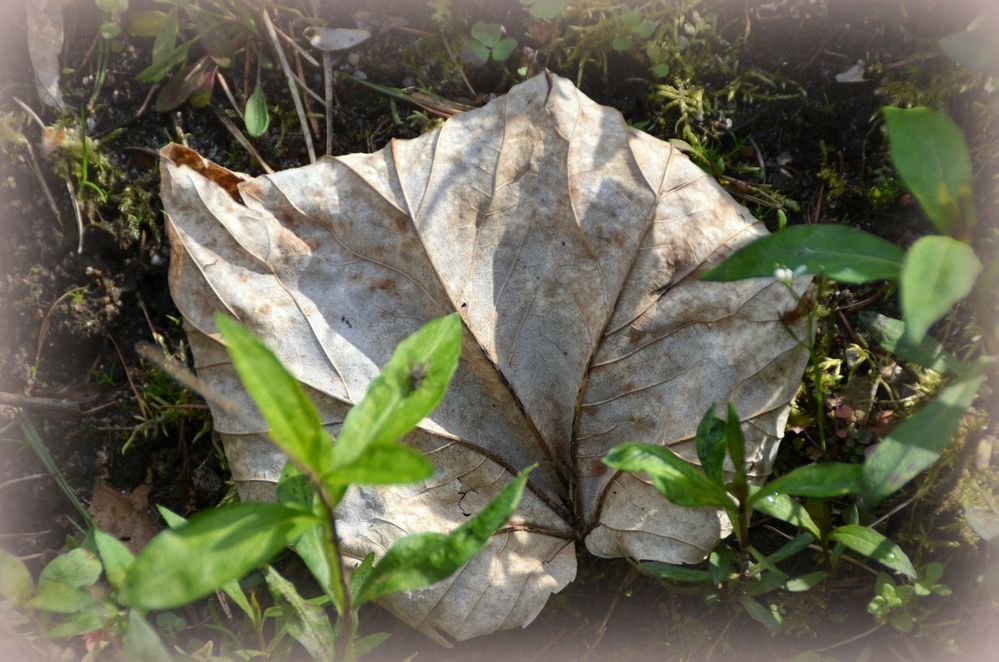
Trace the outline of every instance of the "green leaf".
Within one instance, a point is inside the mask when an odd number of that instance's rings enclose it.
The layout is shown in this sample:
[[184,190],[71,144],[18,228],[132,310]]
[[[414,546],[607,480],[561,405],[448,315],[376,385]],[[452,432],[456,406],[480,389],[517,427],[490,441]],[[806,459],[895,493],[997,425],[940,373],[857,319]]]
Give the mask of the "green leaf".
[[784,584],[787,591],[794,592],[801,592],[810,590],[823,581],[830,575],[827,571],[817,571],[794,578],[790,579]]
[[374,553],[369,553],[364,558],[358,567],[353,570],[350,575],[350,591],[351,595],[355,600],[360,590],[368,580],[374,565],[375,558]]
[[612,48],[617,51],[622,52],[630,51],[635,47],[630,36],[626,35],[616,35],[612,42]]
[[156,632],[139,612],[133,609],[129,611],[127,628],[123,638],[124,658],[130,660],[140,660],[152,662],[170,662],[171,656],[164,646]]
[[985,364],[980,364],[968,371],[960,378],[940,391],[937,398],[894,428],[877,446],[863,463],[863,496],[866,507],[871,508],[902,487],[918,474],[936,462],[944,448],[948,445],[964,413],[972,403],[985,377]]
[[697,428],[695,442],[697,454],[705,474],[718,485],[724,485],[724,473],[723,468],[726,451],[726,444],[725,423],[716,416],[714,403],[712,404],[701,420]]
[[961,129],[948,117],[930,108],[922,107],[906,109],[885,106],[884,110],[892,162],[901,179],[919,202],[929,219],[941,233],[962,238],[975,223],[972,194],[972,172],[970,155]]
[[74,588],[81,588],[93,585],[100,577],[102,570],[101,562],[93,552],[83,548],[78,548],[59,556],[49,562],[39,575],[39,587],[50,581],[57,581]]
[[46,631],[46,636],[50,638],[69,638],[107,627],[116,621],[118,617],[118,612],[112,605],[93,602],[89,608],[62,618],[57,625]]
[[693,466],[681,458],[668,448],[646,444],[628,443],[613,448],[603,459],[604,463],[614,469],[648,474],[656,488],[668,499],[677,505],[694,507],[707,506],[722,507],[731,506],[731,499],[726,491]]
[[459,314],[455,313],[432,321],[400,343],[379,376],[372,381],[364,398],[348,412],[333,451],[335,467],[346,466],[362,455],[371,446],[392,444],[411,430],[438,405],[457,367],[461,350],[462,324]]
[[[392,634],[381,632],[364,636],[356,640],[354,644],[354,652],[359,657],[370,653],[390,638]],[[410,660],[414,657],[410,656]]]
[[475,56],[479,62],[479,63],[484,64],[488,62],[491,56],[491,50],[480,42],[473,40],[465,43],[467,43],[468,47]]
[[889,539],[871,528],[852,524],[839,527],[831,532],[829,538],[833,541],[840,542],[848,548],[912,579],[916,579],[917,575],[915,570],[905,552]]
[[125,31],[131,36],[136,37],[149,38],[156,37],[160,32],[164,23],[169,16],[163,11],[151,9],[147,10],[133,11],[129,12],[125,18]]
[[134,559],[133,555],[129,548],[116,538],[100,530],[94,530],[95,542],[104,567],[104,571],[108,581],[114,589],[121,589],[127,571]]
[[766,484],[752,495],[749,500],[750,505],[772,494],[785,494],[795,496],[826,498],[861,492],[863,484],[862,479],[862,465],[853,463],[823,463],[800,467]]
[[136,76],[136,80],[143,83],[150,84],[156,83],[160,81],[178,64],[183,61],[187,56],[190,45],[194,42],[190,41],[173,48],[168,52],[162,55],[160,59],[156,59],[150,66],[143,70]]
[[520,0],[521,4],[527,6],[530,14],[535,18],[543,20],[551,20],[561,15],[565,10],[569,4],[569,0]]
[[900,278],[900,300],[909,340],[916,345],[922,340],[930,326],[941,317],[956,303],[971,293],[982,266],[971,247],[960,241],[944,236],[936,235],[921,238],[910,247],[906,255]]
[[405,446],[394,444],[386,446],[374,446],[352,461],[339,467],[322,478],[325,483],[332,486],[361,485],[386,485],[410,483],[426,479],[434,473],[434,466],[422,452]]
[[505,61],[511,54],[518,44],[517,40],[512,37],[506,37],[498,42],[492,49],[492,58],[496,61]]
[[884,349],[902,360],[909,361],[942,374],[950,373],[957,374],[963,370],[963,365],[939,343],[927,334],[919,343],[914,343],[907,332],[905,322],[878,314],[862,314],[861,317],[877,343]]
[[740,603],[748,615],[754,620],[763,625],[768,629],[773,630],[779,628],[780,624],[772,611],[768,609],[748,595],[742,595],[740,598]]
[[247,131],[250,136],[255,138],[261,136],[267,131],[270,119],[265,96],[259,81],[258,80],[253,92],[247,101],[244,111],[244,121]]
[[502,37],[502,29],[500,25],[495,23],[486,23],[478,20],[471,28],[471,34],[478,42],[491,49],[497,45]]
[[740,249],[702,276],[702,280],[715,281],[728,281],[754,277],[772,277],[776,268],[786,267],[796,275],[822,275],[839,282],[855,284],[878,280],[892,280],[898,277],[905,255],[899,247],[875,235],[848,227],[833,225],[796,225],[757,239]]
[[794,556],[808,548],[808,547],[816,538],[810,533],[806,532],[800,534],[780,547],[766,557],[770,564],[776,564]]
[[265,575],[267,585],[276,602],[285,606],[287,617],[284,624],[288,633],[305,648],[308,653],[316,660],[332,660],[334,656],[334,632],[323,609],[308,602],[300,596],[293,585],[268,565]]
[[167,58],[173,54],[176,48],[176,44],[179,26],[178,11],[177,7],[173,7],[165,16],[156,34],[152,49],[152,58],[153,66],[163,63]]
[[269,434],[274,443],[302,468],[317,477],[328,471],[332,464],[332,439],[323,429],[322,423],[314,406],[307,396],[303,387],[284,367],[273,353],[246,328],[229,318],[217,313],[215,321],[225,340],[230,357],[244,387],[259,409],[269,427]]
[[[329,523],[323,521],[320,525],[306,529],[292,542],[293,549],[304,562],[319,584],[336,603],[335,595],[332,590],[333,574],[330,564],[332,560],[327,553],[327,537]],[[312,486],[307,477],[298,470],[292,463],[287,462],[277,485],[277,501],[283,504],[296,506],[319,515],[319,499],[316,488]]]
[[[241,587],[237,578],[223,584],[220,588],[226,595],[236,603],[248,618],[253,622],[256,618],[256,612],[251,605],[245,593]],[[175,513],[160,504],[157,508],[163,518],[171,529],[175,529],[187,523],[187,519]]]
[[778,570],[777,572],[763,572],[750,578],[745,587],[746,595],[753,597],[759,596],[773,591],[783,586],[788,576]]
[[653,561],[639,563],[639,569],[650,574],[670,580],[674,581],[690,583],[699,583],[711,581],[711,576],[709,572],[705,570],[690,568],[681,565]]
[[390,593],[423,588],[448,577],[473,558],[499,528],[503,526],[519,505],[530,472],[535,465],[522,471],[477,514],[449,534],[431,533],[411,534],[397,540],[373,568],[357,592],[356,607]]
[[58,580],[49,580],[44,582],[40,581],[37,594],[25,604],[30,608],[54,613],[65,614],[76,613],[93,608],[95,601],[85,590],[79,587],[75,587]]
[[807,511],[801,504],[786,494],[772,494],[753,502],[753,509],[766,515],[782,520],[800,528],[810,534],[816,539],[822,539],[821,531]]
[[138,555],[129,570],[119,597],[124,604],[145,609],[161,609],[177,607],[193,601],[263,565],[308,527],[317,525],[319,521],[310,513],[278,504],[244,503],[200,512],[179,528],[160,532]]
[[35,590],[30,572],[20,559],[0,548],[0,596],[14,605],[21,605],[29,599]]
[[747,484],[745,461],[745,442],[739,417],[733,405],[729,403],[727,409],[727,419],[725,423],[725,439],[727,451],[736,471],[732,483],[740,490]]
[[191,64],[183,68],[167,81],[160,90],[154,102],[154,110],[158,112],[166,112],[181,105],[198,90],[204,86],[207,80],[214,75],[214,65],[206,55]]

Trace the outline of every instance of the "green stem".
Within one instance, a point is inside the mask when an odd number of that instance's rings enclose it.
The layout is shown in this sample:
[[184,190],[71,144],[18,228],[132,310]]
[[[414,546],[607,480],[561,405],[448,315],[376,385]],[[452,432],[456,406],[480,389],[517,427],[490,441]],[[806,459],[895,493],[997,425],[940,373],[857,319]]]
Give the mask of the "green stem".
[[320,497],[320,502],[326,523],[324,527],[326,532],[326,556],[330,571],[332,596],[338,615],[335,638],[335,659],[351,662],[355,659],[353,642],[354,636],[353,628],[354,618],[350,591],[346,579],[338,534],[336,528],[336,522],[332,506],[333,502],[326,488],[320,481],[316,480],[314,484]]

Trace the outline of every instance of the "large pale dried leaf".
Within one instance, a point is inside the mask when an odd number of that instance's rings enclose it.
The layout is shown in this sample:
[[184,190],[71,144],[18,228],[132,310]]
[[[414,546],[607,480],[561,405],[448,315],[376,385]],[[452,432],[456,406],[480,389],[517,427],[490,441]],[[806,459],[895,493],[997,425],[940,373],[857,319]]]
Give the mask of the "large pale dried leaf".
[[62,3],[58,0],[25,0],[27,37],[29,54],[34,74],[39,101],[61,113],[67,110],[61,93],[60,82],[60,65],[59,60],[64,38],[63,30]]
[[[163,192],[172,244],[171,285],[176,304],[183,311],[200,378],[250,412],[254,411],[233,372],[211,315],[226,310],[265,340],[306,387],[334,436],[349,406],[357,402],[399,341],[431,319],[457,310],[467,326],[460,368],[440,407],[405,441],[430,455],[438,472],[423,484],[385,489],[352,489],[337,511],[344,545],[358,560],[371,550],[381,555],[400,536],[421,530],[450,531],[489,501],[521,468],[538,461],[518,513],[469,565],[438,586],[389,597],[384,604],[427,634],[461,639],[530,622],[549,597],[575,575],[575,543],[581,540],[593,554],[678,563],[698,561],[729,528],[716,510],[674,507],[638,476],[612,472],[599,459],[614,445],[627,441],[664,444],[696,463],[693,437],[700,418],[710,405],[732,402],[742,414],[750,476],[768,472],[806,356],[779,319],[796,302],[782,285],[768,278],[720,284],[698,281],[698,275],[765,229],[711,179],[668,144],[628,127],[617,111],[593,103],[564,79],[541,74],[480,109],[455,115],[439,129],[371,154],[348,155],[248,181],[175,144],[164,149]],[[251,425],[216,408],[213,412],[242,496],[266,499],[285,460],[266,440],[263,421]]]

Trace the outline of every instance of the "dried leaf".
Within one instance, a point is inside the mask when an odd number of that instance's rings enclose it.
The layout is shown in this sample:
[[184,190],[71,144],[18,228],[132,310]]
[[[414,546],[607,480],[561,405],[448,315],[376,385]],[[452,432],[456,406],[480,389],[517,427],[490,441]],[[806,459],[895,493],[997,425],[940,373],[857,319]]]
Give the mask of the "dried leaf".
[[26,30],[29,54],[34,74],[39,101],[61,113],[67,112],[67,108],[63,100],[60,87],[60,68],[59,57],[62,49],[64,36],[62,10],[62,3],[58,0],[25,0],[26,16]]
[[[595,104],[562,78],[541,74],[478,110],[456,114],[440,128],[372,154],[349,155],[246,181],[177,144],[165,147],[162,191],[172,243],[171,289],[184,318],[201,380],[253,413],[232,367],[212,317],[217,310],[233,315],[264,340],[305,387],[328,431],[336,437],[348,408],[359,401],[398,342],[431,319],[457,311],[466,327],[458,372],[440,406],[404,442],[428,454],[437,468],[434,477],[411,486],[350,490],[336,512],[344,548],[356,559],[384,551],[406,533],[452,531],[487,504],[520,469],[538,462],[515,515],[459,573],[429,588],[385,597],[381,603],[430,636],[461,639],[528,623],[575,574],[575,542],[582,539],[592,554],[679,563],[700,562],[729,526],[716,509],[673,506],[637,475],[610,470],[600,459],[614,446],[629,441],[669,446],[686,460],[696,464],[695,431],[707,407],[732,401],[743,417],[748,475],[767,474],[807,355],[782,325],[781,314],[797,304],[785,287],[771,278],[722,283],[700,281],[699,274],[765,230],[713,180],[667,143],[630,128],[618,112]],[[243,498],[272,498],[285,458],[266,441],[266,423],[213,411],[222,438]],[[793,286],[802,293],[809,281],[798,278]]]
[[304,34],[312,47],[322,51],[336,51],[349,49],[367,40],[372,35],[369,31],[361,29],[316,27],[310,26],[304,29]]

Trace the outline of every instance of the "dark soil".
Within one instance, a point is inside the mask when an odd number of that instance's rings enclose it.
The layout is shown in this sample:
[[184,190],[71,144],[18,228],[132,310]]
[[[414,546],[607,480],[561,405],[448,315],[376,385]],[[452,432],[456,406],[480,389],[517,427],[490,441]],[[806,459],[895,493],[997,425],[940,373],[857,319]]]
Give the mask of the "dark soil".
[[[50,207],[23,146],[0,144],[0,196],[5,202],[0,222],[0,544],[38,569],[62,547],[79,517],[22,436],[23,425],[35,426],[71,488],[86,503],[101,480],[124,493],[142,489],[148,516],[157,503],[187,515],[230,494],[227,470],[204,405],[138,355],[137,343],[154,343],[183,358],[185,341],[167,286],[169,247],[163,236],[155,151],[183,133],[193,149],[229,168],[258,175],[262,169],[226,130],[215,115],[228,106],[217,88],[211,106],[156,113],[146,99],[151,89],[134,78],[148,64],[150,40],[137,39],[109,59],[107,78],[90,117],[90,135],[98,140],[116,179],[84,231],[82,254],[66,188],[42,153],[39,126],[17,120],[57,204],[59,220]],[[980,210],[992,208],[995,128],[981,84],[934,49],[935,39],[964,27],[978,12],[973,3],[937,3],[895,0],[863,2],[715,2],[699,8],[721,12],[720,31],[734,44],[752,26],[738,53],[739,69],[757,68],[804,90],[790,100],[740,100],[731,108],[729,128],[709,133],[717,150],[727,154],[727,186],[738,196],[741,182],[763,185],[801,206],[788,210],[789,223],[841,222],[865,229],[905,246],[931,229],[890,172],[878,112],[887,103],[925,103],[946,111],[961,124],[975,150]],[[701,597],[637,576],[626,562],[580,555],[580,576],[525,631],[503,632],[444,650],[401,626],[377,606],[362,611],[362,630],[396,633],[376,657],[432,659],[577,659],[591,655],[613,659],[772,659],[838,645],[829,655],[851,660],[868,645],[906,660],[973,653],[996,637],[983,620],[996,614],[976,583],[980,551],[967,544],[938,548],[956,596],[907,638],[887,627],[863,637],[875,622],[864,610],[873,590],[870,576],[846,576],[786,603],[787,632],[774,638],[743,615],[735,599],[708,607]],[[531,40],[531,19],[516,2],[453,2],[451,21],[435,27],[423,2],[363,2],[351,0],[324,16],[328,25],[351,25],[355,10],[369,9],[385,26],[389,18],[405,19],[403,29],[383,28],[356,50],[357,64],[339,63],[382,85],[427,87],[447,99],[477,106],[517,82],[516,64],[464,67],[473,94],[440,44],[442,35],[457,50],[474,20],[496,21],[539,53],[527,66],[545,66],[575,81],[578,71],[562,51]],[[346,79],[337,80],[334,153],[366,152],[420,133],[421,122],[404,120],[414,109]],[[676,119],[652,96],[647,65],[637,54],[610,51],[607,74],[595,63],[583,68],[582,92],[668,139]],[[93,92],[94,42],[100,20],[92,1],[68,5],[63,63],[75,63],[63,76],[64,96],[75,108]],[[0,55],[0,111],[13,112],[16,96],[40,113],[27,54],[23,12],[16,2],[6,12]],[[308,162],[280,68],[263,75],[268,98],[280,105],[267,134],[253,143],[275,170]],[[826,329],[831,355],[843,350],[860,324],[856,308]],[[838,291],[828,305],[854,303],[884,292],[875,287]],[[805,442],[799,436],[785,442],[778,464],[802,464]],[[861,59],[868,65],[866,82],[838,84],[833,77]],[[128,218],[128,184],[151,193],[150,206]],[[182,647],[213,634],[195,627],[176,637]],[[189,624],[206,621],[206,605],[185,609]],[[322,70],[307,69],[309,86],[322,91]],[[954,513],[937,507],[935,536]],[[697,82],[710,90],[726,85],[717,75]],[[873,308],[892,314],[891,296],[881,296]],[[947,610],[960,602],[961,623],[949,623]],[[774,210],[750,205],[775,228]],[[989,224],[981,224],[982,242],[991,241]],[[761,548],[772,534],[757,526]],[[747,174],[760,160],[766,172]],[[232,76],[243,85],[240,63]]]

